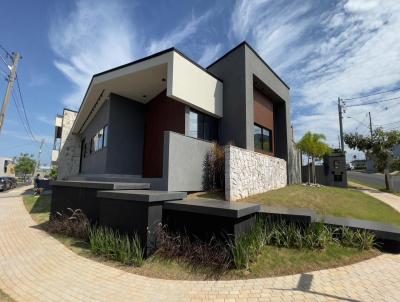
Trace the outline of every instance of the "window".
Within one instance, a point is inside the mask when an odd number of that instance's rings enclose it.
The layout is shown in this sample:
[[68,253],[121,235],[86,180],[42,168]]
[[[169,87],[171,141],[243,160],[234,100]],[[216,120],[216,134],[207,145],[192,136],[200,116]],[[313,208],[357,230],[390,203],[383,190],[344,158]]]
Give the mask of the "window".
[[95,152],[107,147],[108,133],[108,125],[105,126],[105,127],[99,130],[96,134],[91,140],[90,152],[92,153],[93,149]]
[[189,116],[189,136],[196,138],[204,139],[210,141],[217,140],[218,130],[218,123],[217,119],[208,115],[199,112],[192,109],[190,109]]
[[255,150],[259,150],[271,153],[273,152],[272,143],[272,131],[266,128],[264,128],[258,125],[254,124],[253,132],[254,138],[254,146]]
[[102,129],[104,129],[103,136],[103,148],[107,147],[108,133],[108,125],[107,125]]
[[335,160],[333,161],[334,169],[339,169],[340,165],[339,161],[337,160]]

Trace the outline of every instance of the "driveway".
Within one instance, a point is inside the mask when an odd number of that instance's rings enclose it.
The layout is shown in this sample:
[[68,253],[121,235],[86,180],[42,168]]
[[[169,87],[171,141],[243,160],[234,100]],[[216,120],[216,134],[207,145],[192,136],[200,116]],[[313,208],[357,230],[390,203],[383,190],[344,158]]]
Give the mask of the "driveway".
[[[232,281],[178,281],[155,279],[132,274],[77,255],[62,244],[38,228],[25,209],[21,197],[14,193],[0,196],[0,288],[17,301],[170,301],[375,301],[399,301],[400,293],[400,255],[385,254],[366,261],[344,267],[282,277]],[[22,193],[23,188],[17,190]]]
[[385,188],[385,179],[383,174],[377,173],[371,173],[356,171],[347,171],[347,175],[350,180],[352,179],[357,180],[368,185],[368,184],[376,187],[376,186],[380,187]]

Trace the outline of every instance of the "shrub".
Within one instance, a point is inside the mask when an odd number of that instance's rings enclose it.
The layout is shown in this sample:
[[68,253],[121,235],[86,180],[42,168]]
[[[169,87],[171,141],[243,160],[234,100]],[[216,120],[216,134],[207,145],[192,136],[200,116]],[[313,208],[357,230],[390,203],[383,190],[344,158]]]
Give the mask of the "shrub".
[[234,241],[229,243],[229,245],[231,252],[232,258],[234,265],[237,269],[248,269],[251,261],[255,259],[261,252],[264,246],[268,244],[270,239],[267,233],[267,229],[264,220],[258,219],[253,227],[247,232],[236,237]]
[[71,216],[66,214],[57,212],[55,215],[50,216],[48,227],[48,232],[53,233],[59,234],[72,237],[81,239],[86,240],[88,239],[88,232],[90,225],[89,221],[85,214],[79,209],[75,209],[67,208],[71,212]]
[[135,233],[133,237],[126,235],[122,235],[110,228],[104,227],[95,227],[90,228],[89,235],[89,239],[91,251],[95,254],[113,260],[121,262],[128,265],[141,266],[144,262],[144,252],[141,246],[140,238]]
[[340,241],[343,246],[353,247],[357,248],[361,250],[368,250],[372,248],[376,245],[375,242],[375,236],[371,233],[365,230],[353,230],[347,227],[344,227],[340,228]]
[[321,222],[308,224],[290,223],[280,220],[275,221],[259,219],[250,231],[240,236],[232,243],[230,243],[230,247],[234,264],[236,268],[244,268],[248,269],[251,261],[259,254],[265,245],[273,245],[286,248],[296,248],[300,249],[305,248],[313,250],[319,249],[323,249],[332,244],[339,244],[343,246],[353,247],[361,250],[372,249],[375,245],[375,236],[371,233],[365,230],[355,230],[345,227],[334,227],[328,226]]
[[157,255],[167,259],[175,259],[180,260],[195,266],[204,267],[210,267],[214,269],[223,270],[228,269],[231,265],[231,256],[228,248],[225,243],[213,237],[208,241],[203,241],[197,238],[191,238],[186,234],[175,233],[168,231],[167,226],[162,226],[157,232],[158,244],[159,248],[157,251]]
[[212,149],[208,151],[205,157],[203,165],[203,189],[206,191],[214,191],[218,189],[224,189],[225,181],[225,155],[223,147],[219,146],[218,144],[214,143]]
[[395,159],[395,161],[394,159],[390,165],[390,170],[391,172],[396,171],[400,171],[400,159]]

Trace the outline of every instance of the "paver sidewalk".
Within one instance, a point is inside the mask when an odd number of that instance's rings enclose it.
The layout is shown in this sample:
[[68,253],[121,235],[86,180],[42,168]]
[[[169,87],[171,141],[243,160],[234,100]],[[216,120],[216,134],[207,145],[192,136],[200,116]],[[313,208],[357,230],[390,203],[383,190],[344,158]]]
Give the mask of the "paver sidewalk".
[[383,192],[373,188],[363,185],[357,183],[349,182],[352,185],[361,191],[383,202],[387,204],[393,208],[397,211],[400,212],[400,196],[395,195],[390,193]]
[[400,256],[387,254],[356,264],[339,268],[289,276],[239,281],[175,281],[155,279],[136,275],[113,268],[77,255],[53,238],[37,228],[25,209],[21,198],[14,193],[1,193],[0,198],[0,288],[17,301],[146,301],[351,301],[400,301]]

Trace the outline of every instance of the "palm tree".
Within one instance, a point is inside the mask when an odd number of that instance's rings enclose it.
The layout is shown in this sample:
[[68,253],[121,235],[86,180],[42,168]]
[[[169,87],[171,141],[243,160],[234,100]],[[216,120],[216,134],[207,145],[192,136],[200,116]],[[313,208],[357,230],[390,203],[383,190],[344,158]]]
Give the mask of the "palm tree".
[[313,183],[316,184],[315,161],[317,159],[322,159],[322,157],[330,153],[330,149],[328,145],[323,141],[326,139],[323,134],[307,132],[301,139],[297,145],[297,146],[303,153],[307,155],[308,161],[308,184],[310,184],[310,157],[312,162],[313,179]]

